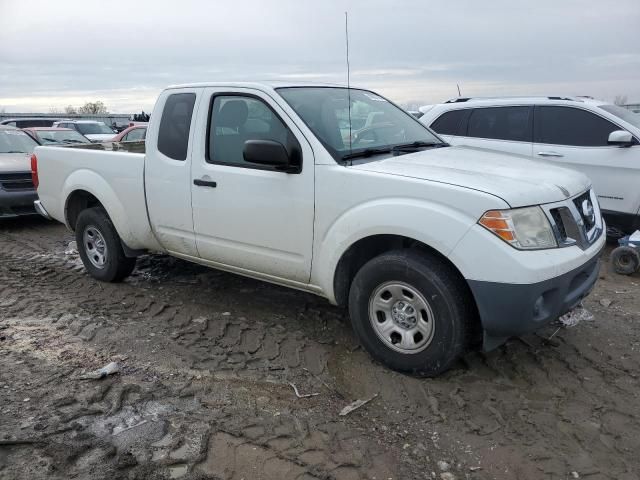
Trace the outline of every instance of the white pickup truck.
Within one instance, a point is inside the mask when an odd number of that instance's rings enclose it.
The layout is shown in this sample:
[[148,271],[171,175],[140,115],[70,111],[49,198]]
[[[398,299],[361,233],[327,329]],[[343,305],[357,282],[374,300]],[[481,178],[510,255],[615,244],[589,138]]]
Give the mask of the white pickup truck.
[[536,168],[535,160],[468,147],[451,147],[404,110],[369,90],[312,85],[218,84],[212,83],[169,87],[160,94],[148,127],[145,153],[38,146],[31,163],[39,197],[35,207],[42,215],[65,223],[76,235],[79,251],[87,271],[100,281],[120,281],[133,271],[138,254],[161,251],[190,261],[317,294],[338,305],[348,305],[354,332],[371,355],[393,369],[425,376],[442,373],[481,335],[485,350],[494,348],[510,337],[534,331],[578,305],[595,285],[605,234],[597,198],[584,175],[558,167]]

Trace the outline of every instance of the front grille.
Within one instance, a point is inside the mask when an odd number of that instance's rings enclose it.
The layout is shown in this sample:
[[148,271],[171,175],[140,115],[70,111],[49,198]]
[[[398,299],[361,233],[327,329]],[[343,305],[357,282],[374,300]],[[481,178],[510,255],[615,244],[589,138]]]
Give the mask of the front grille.
[[602,226],[600,223],[600,214],[599,207],[591,190],[584,193],[570,200],[554,204],[546,205],[543,207],[547,214],[548,218],[552,225],[559,246],[564,247],[574,245],[578,245],[581,249],[586,249],[595,242],[602,232]]
[[35,208],[31,205],[21,205],[23,206],[0,207],[0,218],[5,217],[12,217],[26,215],[33,215],[37,214]]
[[32,190],[34,189],[32,178],[30,173],[2,173],[0,176],[0,188],[7,191]]

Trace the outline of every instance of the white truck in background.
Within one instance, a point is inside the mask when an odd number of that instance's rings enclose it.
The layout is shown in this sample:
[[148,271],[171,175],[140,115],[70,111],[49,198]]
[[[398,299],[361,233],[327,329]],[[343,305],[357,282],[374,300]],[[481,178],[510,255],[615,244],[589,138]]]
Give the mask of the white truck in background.
[[214,83],[168,87],[159,97],[149,124],[145,154],[78,148],[38,147],[32,160],[34,182],[38,187],[37,209],[42,215],[65,223],[75,233],[81,258],[88,272],[100,281],[120,281],[133,271],[137,256],[145,252],[164,252],[186,260],[321,295],[334,304],[348,306],[352,324],[361,343],[373,357],[396,370],[429,376],[444,372],[482,333],[484,349],[492,349],[510,337],[532,332],[577,306],[595,285],[605,234],[597,199],[586,176],[558,167],[537,168],[536,163],[522,157],[465,147],[451,147],[408,113],[372,91],[323,86]]

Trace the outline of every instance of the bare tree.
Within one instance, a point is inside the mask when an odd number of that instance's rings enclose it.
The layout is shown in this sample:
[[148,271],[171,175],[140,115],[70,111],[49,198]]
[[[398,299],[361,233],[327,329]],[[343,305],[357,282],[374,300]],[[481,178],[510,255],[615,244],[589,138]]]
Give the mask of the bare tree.
[[65,113],[69,115],[74,115],[78,113],[76,108],[71,105],[67,105],[69,106],[65,107]]
[[62,112],[59,107],[50,107],[49,109],[49,113],[52,114],[58,114],[62,113]]
[[83,114],[105,114],[109,112],[106,107],[102,101],[97,101],[95,102],[87,102],[82,106],[78,108],[78,113]]
[[614,104],[619,106],[626,105],[627,103],[627,95],[616,95],[614,100]]

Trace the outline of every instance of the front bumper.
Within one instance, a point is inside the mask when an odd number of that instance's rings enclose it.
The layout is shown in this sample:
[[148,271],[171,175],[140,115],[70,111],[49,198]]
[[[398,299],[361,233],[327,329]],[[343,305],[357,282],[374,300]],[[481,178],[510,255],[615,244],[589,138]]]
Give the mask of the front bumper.
[[515,284],[467,280],[476,302],[484,331],[483,348],[490,351],[505,342],[508,338],[533,332],[574,308],[592,291],[598,277],[600,252],[582,265],[562,275],[532,284]]
[[0,189],[0,218],[10,218],[25,215],[32,215],[36,214],[34,203],[38,198],[36,191],[32,189],[11,191]]

